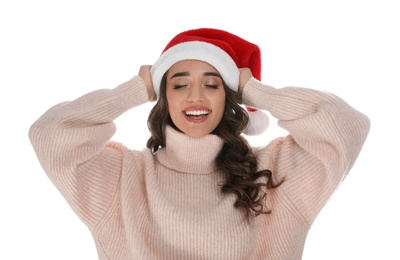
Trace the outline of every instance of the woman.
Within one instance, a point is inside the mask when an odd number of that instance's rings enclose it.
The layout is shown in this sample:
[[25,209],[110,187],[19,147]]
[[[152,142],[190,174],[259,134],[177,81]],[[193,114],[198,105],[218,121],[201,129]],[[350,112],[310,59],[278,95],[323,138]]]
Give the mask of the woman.
[[[100,259],[301,259],[307,233],[316,216],[354,164],[369,131],[369,119],[334,95],[303,88],[287,88],[277,89],[260,83],[261,63],[259,47],[235,35],[221,30],[203,28],[183,32],[174,37],[153,66],[142,66],[138,75],[114,89],[93,91],[73,101],[59,104],[50,109],[34,123],[30,130],[30,137],[38,157],[45,171],[93,235]],[[128,110],[146,102],[158,100],[149,117],[150,138],[144,151],[131,151],[121,144],[109,141],[115,132],[114,120]],[[277,138],[263,148],[256,149],[249,147],[242,133],[259,127],[257,120],[248,124],[248,116],[239,103],[249,107],[269,111],[290,134],[283,138]]]

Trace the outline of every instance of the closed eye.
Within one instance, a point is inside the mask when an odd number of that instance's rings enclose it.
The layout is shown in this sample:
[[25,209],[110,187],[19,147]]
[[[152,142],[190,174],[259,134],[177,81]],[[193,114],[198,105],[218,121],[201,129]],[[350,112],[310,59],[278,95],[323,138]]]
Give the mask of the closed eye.
[[188,86],[186,85],[176,85],[172,88],[175,89],[180,89]]
[[220,88],[219,87],[219,85],[207,84],[203,85],[209,88],[216,89]]

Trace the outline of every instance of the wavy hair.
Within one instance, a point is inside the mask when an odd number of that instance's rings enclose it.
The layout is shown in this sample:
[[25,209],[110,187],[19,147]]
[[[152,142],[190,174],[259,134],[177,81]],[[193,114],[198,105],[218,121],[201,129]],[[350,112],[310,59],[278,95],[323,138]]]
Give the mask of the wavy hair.
[[[248,124],[249,118],[247,113],[242,106],[239,105],[236,99],[236,93],[223,83],[226,95],[224,114],[220,123],[212,133],[222,138],[224,144],[216,159],[216,166],[221,170],[224,175],[224,183],[220,184],[222,193],[236,194],[236,200],[234,204],[236,208],[245,210],[247,220],[252,215],[257,216],[261,214],[268,214],[272,211],[264,209],[264,201],[266,197],[263,187],[270,189],[278,187],[282,182],[278,183],[274,183],[272,179],[272,172],[268,169],[257,171],[257,161],[253,151],[247,141],[242,135]],[[168,103],[166,95],[166,72],[161,80],[160,89],[160,96],[157,102],[150,112],[148,119],[148,127],[151,133],[151,137],[147,140],[147,147],[154,153],[160,148],[165,147],[165,130],[167,125],[170,125],[177,129],[173,123],[168,111]],[[267,182],[258,181],[260,177],[265,177]]]

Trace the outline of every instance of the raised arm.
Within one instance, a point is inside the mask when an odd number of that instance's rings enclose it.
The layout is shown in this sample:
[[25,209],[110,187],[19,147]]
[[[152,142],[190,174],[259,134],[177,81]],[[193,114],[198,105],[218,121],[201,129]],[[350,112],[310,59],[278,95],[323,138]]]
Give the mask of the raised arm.
[[367,117],[350,106],[340,98],[331,94],[305,88],[289,87],[278,89],[265,85],[252,78],[246,82],[242,95],[243,103],[250,106],[268,111],[278,120],[278,124],[289,132],[289,136],[277,140],[260,152],[260,156],[268,157],[265,167],[270,167],[277,179],[285,178],[285,182],[279,188],[284,191],[285,195],[292,205],[304,218],[310,225],[319,212],[355,163],[367,136],[369,131],[370,123]]
[[149,94],[141,77],[137,76],[113,89],[102,89],[91,92],[73,101],[61,103],[51,108],[40,117],[31,127],[29,131],[29,137],[39,160],[44,170],[77,214],[89,228],[94,227],[107,210],[117,190],[120,177],[123,152],[126,148],[119,144],[109,141],[116,131],[113,121],[124,112],[149,100]]

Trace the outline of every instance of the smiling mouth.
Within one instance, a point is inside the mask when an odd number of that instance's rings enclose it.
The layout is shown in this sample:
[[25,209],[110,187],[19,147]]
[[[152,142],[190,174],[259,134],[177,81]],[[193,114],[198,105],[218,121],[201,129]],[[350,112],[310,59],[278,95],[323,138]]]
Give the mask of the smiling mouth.
[[189,109],[183,111],[183,114],[187,120],[191,123],[193,123],[197,124],[205,122],[208,118],[208,117],[211,112],[211,110],[207,109]]
[[211,112],[207,110],[192,110],[190,111],[184,111],[185,115],[191,117],[197,117],[206,116]]

